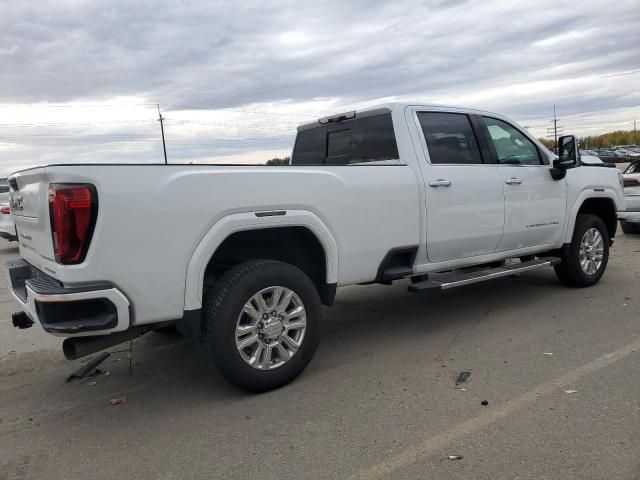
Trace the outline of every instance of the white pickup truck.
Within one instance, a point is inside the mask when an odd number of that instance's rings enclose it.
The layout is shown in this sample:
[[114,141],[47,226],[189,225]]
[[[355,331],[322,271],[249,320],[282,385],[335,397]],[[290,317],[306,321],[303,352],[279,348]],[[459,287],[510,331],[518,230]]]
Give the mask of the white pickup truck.
[[615,169],[582,165],[574,136],[561,137],[559,159],[522,128],[501,115],[475,110],[406,104],[391,104],[329,117],[299,127],[290,166],[73,164],[53,165],[21,171],[10,176],[12,214],[17,228],[21,259],[7,264],[13,293],[25,311],[13,315],[14,324],[22,329],[37,323],[52,334],[67,337],[62,345],[67,358],[78,358],[174,323],[180,331],[197,335],[206,363],[216,366],[232,384],[250,391],[266,391],[288,383],[307,366],[319,342],[321,305],[332,305],[338,286],[410,279],[410,292],[445,289],[550,266],[564,284],[579,287],[594,285],[603,276],[617,224],[616,212],[625,210],[620,173]]

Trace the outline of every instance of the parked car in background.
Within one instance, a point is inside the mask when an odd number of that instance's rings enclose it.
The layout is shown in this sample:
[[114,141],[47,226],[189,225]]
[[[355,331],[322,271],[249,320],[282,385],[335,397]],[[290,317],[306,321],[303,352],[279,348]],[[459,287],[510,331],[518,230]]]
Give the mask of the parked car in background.
[[0,237],[12,241],[17,240],[17,237],[15,225],[10,214],[10,208],[9,201],[10,199],[9,186],[6,178],[0,178]]
[[625,234],[636,234],[640,233],[640,159],[631,163],[623,173],[623,178],[625,201],[625,211],[617,213],[622,229]]
[[600,149],[596,154],[602,161],[607,162],[614,162],[614,163],[624,160],[617,156],[613,150],[605,149]]
[[630,161],[636,159],[640,159],[640,153],[631,150],[623,149],[618,149],[614,152],[617,157],[623,161]]
[[598,154],[595,150],[580,149],[580,155],[583,156],[598,156]]

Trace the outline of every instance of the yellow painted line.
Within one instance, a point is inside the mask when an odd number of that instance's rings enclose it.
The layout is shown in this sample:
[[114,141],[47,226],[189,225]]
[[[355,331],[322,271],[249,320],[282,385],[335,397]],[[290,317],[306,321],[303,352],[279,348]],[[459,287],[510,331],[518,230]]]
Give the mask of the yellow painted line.
[[374,479],[389,478],[394,471],[423,459],[429,455],[442,449],[454,441],[479,430],[522,409],[544,396],[555,392],[576,383],[580,379],[612,364],[640,350],[640,338],[614,351],[605,354],[588,363],[566,373],[548,382],[540,384],[527,392],[482,415],[472,418],[457,425],[447,431],[427,439],[375,465],[362,469],[351,476],[351,480],[362,479],[370,480]]

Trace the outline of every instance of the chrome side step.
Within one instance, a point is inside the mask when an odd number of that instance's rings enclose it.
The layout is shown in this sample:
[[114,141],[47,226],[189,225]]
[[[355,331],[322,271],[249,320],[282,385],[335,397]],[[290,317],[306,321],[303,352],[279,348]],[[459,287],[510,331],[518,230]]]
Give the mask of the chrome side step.
[[546,257],[505,266],[467,273],[457,274],[451,275],[441,279],[435,280],[427,280],[409,285],[408,290],[415,293],[427,290],[431,290],[435,289],[444,290],[503,277],[508,276],[555,265],[561,262],[561,259],[557,257]]

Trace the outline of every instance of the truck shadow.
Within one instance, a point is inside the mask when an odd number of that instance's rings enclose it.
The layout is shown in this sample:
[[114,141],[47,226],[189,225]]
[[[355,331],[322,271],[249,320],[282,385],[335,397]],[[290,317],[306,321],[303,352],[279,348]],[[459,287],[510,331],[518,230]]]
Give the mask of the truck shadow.
[[[285,396],[287,391],[303,388],[302,383],[321,382],[326,371],[348,367],[349,363],[361,361],[363,357],[393,355],[387,348],[402,342],[423,343],[435,335],[452,334],[463,328],[471,328],[488,319],[496,309],[514,311],[512,322],[520,321],[517,310],[531,301],[561,299],[565,289],[557,281],[553,272],[535,272],[528,275],[459,288],[442,294],[410,294],[406,289],[408,282],[398,282],[391,287],[378,285],[349,287],[340,290],[335,306],[324,309],[321,341],[317,353],[300,379],[280,390],[262,395]],[[134,363],[130,386],[140,387],[140,394],[151,399],[165,397],[178,390],[184,398],[228,401],[248,396],[228,385],[217,372],[206,368],[200,358],[196,342],[177,335],[163,335],[151,333],[134,342]],[[128,376],[126,358],[118,366],[119,375]]]

